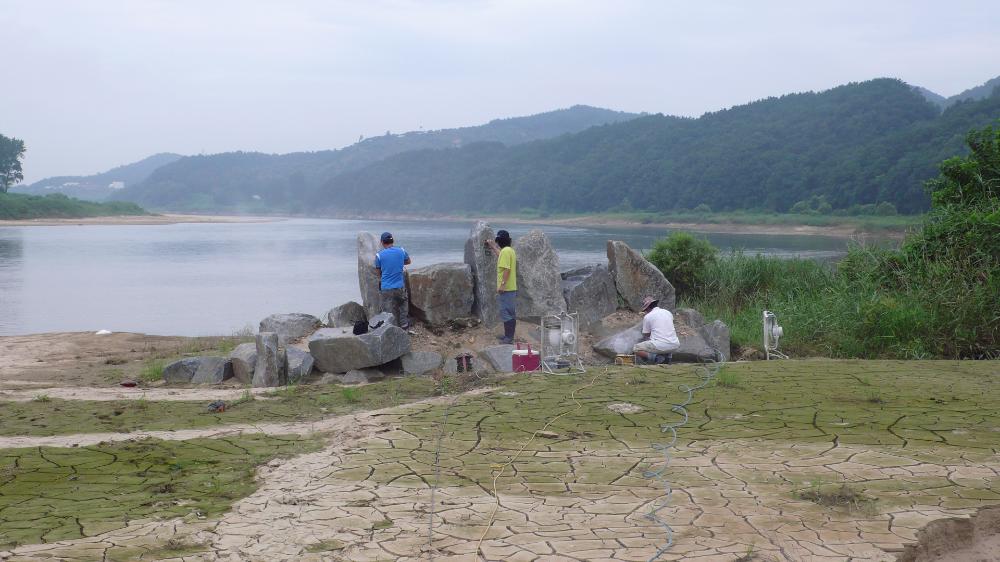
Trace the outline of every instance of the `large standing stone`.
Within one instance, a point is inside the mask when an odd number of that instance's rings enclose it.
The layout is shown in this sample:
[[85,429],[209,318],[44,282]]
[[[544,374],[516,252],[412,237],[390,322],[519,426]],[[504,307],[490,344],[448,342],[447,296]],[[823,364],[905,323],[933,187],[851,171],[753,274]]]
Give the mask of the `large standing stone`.
[[294,384],[299,382],[311,373],[314,365],[314,359],[309,353],[300,349],[289,346],[286,350],[286,362],[285,371],[287,374],[287,380],[289,384]]
[[641,322],[627,329],[606,337],[594,345],[594,350],[598,353],[607,357],[612,358],[620,354],[631,354],[635,344],[642,340]]
[[705,325],[704,319],[701,313],[694,309],[690,308],[678,308],[673,312],[675,323],[682,324],[694,329],[698,329]]
[[611,275],[615,282],[617,292],[623,299],[627,307],[636,312],[641,312],[643,297],[650,296],[659,299],[659,306],[672,311],[675,306],[675,289],[659,270],[644,258],[641,253],[631,248],[623,242],[610,240],[607,243],[607,253]]
[[224,357],[199,357],[200,363],[194,375],[190,381],[195,384],[215,384],[220,383],[233,376],[233,372],[231,364],[228,358]]
[[253,387],[272,387],[279,386],[285,383],[283,368],[285,362],[279,347],[278,333],[270,332],[261,332],[256,336],[257,359],[252,382]]
[[398,358],[410,351],[410,339],[405,330],[390,324],[386,324],[361,336],[355,336],[348,330],[333,328],[320,329],[309,338],[309,348],[318,370],[329,373],[345,373],[354,369],[378,366]]
[[426,351],[417,351],[404,354],[401,358],[403,373],[409,375],[421,375],[435,371],[441,367],[443,362],[442,356],[436,352]]
[[518,318],[536,320],[542,316],[566,311],[566,304],[562,290],[562,280],[559,270],[559,259],[545,234],[540,229],[533,229],[526,235],[519,237],[513,244],[517,258],[517,291],[516,310]]
[[730,330],[725,323],[718,319],[709,324],[706,324],[699,329],[699,333],[703,336],[707,344],[721,354],[724,361],[728,361],[731,355],[730,348],[731,350]]
[[483,361],[487,363],[497,372],[506,373],[513,371],[512,357],[513,345],[506,344],[487,347],[479,352],[479,356]]
[[374,265],[375,256],[382,248],[380,241],[374,234],[362,231],[358,233],[357,240],[358,273],[359,283],[363,306],[366,312],[366,316],[370,318],[381,311],[380,280],[376,272]]
[[470,265],[463,263],[441,263],[409,270],[410,309],[414,316],[430,325],[439,326],[457,318],[469,317],[472,313],[473,299],[473,280]]
[[495,325],[499,320],[499,313],[496,298],[496,267],[497,259],[493,252],[484,245],[487,240],[494,240],[494,233],[487,223],[478,220],[471,230],[465,246],[464,260],[469,266],[473,278],[474,296],[472,310],[472,314],[478,317],[485,326],[489,327]]
[[367,315],[363,306],[355,301],[350,301],[330,310],[327,315],[328,323],[329,327],[353,327],[355,322],[367,320]]
[[322,322],[314,316],[302,313],[293,313],[289,314],[274,314],[262,320],[259,327],[259,332],[273,332],[278,334],[280,345],[284,345],[288,342],[300,339],[309,335],[322,326]]
[[162,374],[163,380],[167,383],[190,383],[201,363],[200,358],[188,358],[175,361],[165,366]]
[[581,327],[586,328],[597,323],[606,316],[613,313],[617,308],[617,295],[614,282],[606,265],[600,264],[584,267],[561,273],[562,287],[568,311],[577,313]]
[[244,384],[251,384],[257,357],[257,352],[256,343],[245,343],[239,345],[231,352],[229,357],[231,362],[234,377],[240,382]]

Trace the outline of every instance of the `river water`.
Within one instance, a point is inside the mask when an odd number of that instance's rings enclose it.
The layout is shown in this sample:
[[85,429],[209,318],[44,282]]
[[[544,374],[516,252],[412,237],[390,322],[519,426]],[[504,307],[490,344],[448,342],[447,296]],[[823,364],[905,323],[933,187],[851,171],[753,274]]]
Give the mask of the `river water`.
[[[388,229],[411,255],[414,267],[463,259],[463,247],[472,222],[409,221],[382,222],[323,219],[292,219],[255,223],[206,223],[163,225],[107,225],[0,227],[0,336],[61,331],[127,331],[166,335],[226,335],[257,323],[267,315],[280,312],[306,312],[324,318],[327,310],[343,302],[359,299],[356,265],[356,234],[363,229],[377,234]],[[543,228],[559,255],[561,270],[606,261],[605,242],[609,239],[625,240],[631,247],[646,250],[668,230],[649,228],[513,225],[506,227],[515,239],[532,228]],[[844,254],[848,241],[841,238],[799,235],[705,234],[706,238],[724,251],[738,247],[750,253],[832,259]]]

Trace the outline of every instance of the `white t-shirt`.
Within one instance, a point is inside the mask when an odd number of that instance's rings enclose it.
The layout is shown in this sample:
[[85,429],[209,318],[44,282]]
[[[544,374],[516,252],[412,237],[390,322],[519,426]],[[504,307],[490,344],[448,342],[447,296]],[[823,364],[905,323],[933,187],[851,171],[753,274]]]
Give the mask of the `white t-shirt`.
[[679,346],[679,340],[675,330],[672,313],[666,309],[655,307],[644,316],[641,330],[643,334],[650,334],[650,341],[662,348],[668,348],[674,346]]

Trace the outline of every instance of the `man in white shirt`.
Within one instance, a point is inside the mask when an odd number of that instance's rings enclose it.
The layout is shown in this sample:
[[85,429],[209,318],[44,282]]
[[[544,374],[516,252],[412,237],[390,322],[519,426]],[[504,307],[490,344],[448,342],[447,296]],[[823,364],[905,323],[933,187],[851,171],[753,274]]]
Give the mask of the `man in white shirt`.
[[648,295],[643,302],[643,310],[646,314],[643,319],[641,331],[644,339],[633,346],[633,353],[648,363],[654,363],[669,362],[670,354],[679,348],[680,343],[674,326],[672,312],[658,307],[658,300]]

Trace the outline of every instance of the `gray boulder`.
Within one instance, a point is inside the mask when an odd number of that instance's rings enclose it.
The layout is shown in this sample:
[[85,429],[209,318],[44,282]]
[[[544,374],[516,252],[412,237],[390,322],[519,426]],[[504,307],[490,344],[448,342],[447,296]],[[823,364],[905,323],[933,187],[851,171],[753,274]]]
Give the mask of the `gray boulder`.
[[594,346],[594,350],[598,353],[607,357],[612,358],[620,354],[631,354],[634,345],[642,340],[641,322],[629,328],[611,335],[601,340]]
[[527,234],[518,238],[513,244],[517,257],[517,289],[516,310],[518,319],[536,320],[543,316],[566,311],[566,302],[563,296],[561,276],[559,272],[559,259],[545,234],[540,229],[533,229]]
[[216,384],[233,377],[233,370],[229,359],[225,357],[199,357],[200,364],[191,380],[193,384]]
[[245,343],[239,345],[231,352],[229,357],[232,367],[234,377],[240,382],[244,384],[251,384],[257,357],[257,352],[256,343]]
[[409,270],[410,309],[415,317],[430,325],[441,326],[455,319],[471,316],[473,303],[473,279],[470,266],[464,263],[441,263]]
[[309,338],[309,349],[315,361],[315,366],[321,371],[331,373],[345,373],[352,370],[382,365],[400,357],[410,351],[410,339],[405,330],[390,324],[384,325],[361,336],[354,336],[349,330],[336,328],[320,329]]
[[479,357],[493,368],[497,372],[505,373],[513,371],[512,356],[512,352],[515,346],[509,345],[499,345],[487,347],[483,349],[479,352]]
[[442,366],[443,359],[441,355],[435,352],[424,351],[408,352],[401,357],[403,373],[409,375],[421,375],[435,371]]
[[328,325],[331,327],[353,327],[354,323],[358,321],[365,321],[368,317],[363,306],[355,301],[350,301],[330,310],[327,315]]
[[380,280],[376,272],[374,265],[375,256],[382,248],[380,241],[374,234],[367,232],[359,232],[357,238],[358,273],[359,285],[362,298],[362,304],[366,312],[366,316],[370,318],[381,311],[380,286]]
[[285,358],[282,353],[283,349],[279,347],[279,341],[278,334],[271,332],[261,332],[256,336],[257,359],[251,386],[258,387],[274,387],[283,385],[286,381],[284,369],[285,363]]
[[617,292],[622,298],[629,309],[640,313],[643,297],[650,296],[659,299],[659,306],[672,311],[675,306],[675,289],[659,270],[644,258],[640,252],[632,249],[624,242],[608,240],[607,245],[607,254],[609,262],[609,270],[614,280]]
[[568,311],[577,313],[581,327],[585,329],[598,323],[603,318],[613,313],[617,308],[617,295],[614,282],[606,265],[600,264],[584,267],[561,273],[563,294]]
[[294,384],[299,382],[311,373],[314,365],[314,359],[309,353],[300,349],[289,346],[286,350],[286,361],[285,370],[288,384]]
[[720,353],[724,361],[728,361],[730,357],[731,342],[730,337],[730,330],[725,323],[717,319],[711,323],[703,325],[699,330],[699,332],[709,346]]
[[674,311],[674,324],[682,324],[690,328],[698,329],[705,325],[705,317],[701,315],[701,313],[692,308],[679,308]]
[[672,353],[674,362],[701,362],[714,360],[715,356],[715,350],[708,344],[703,336],[698,332],[692,332],[680,336],[680,347]]
[[496,301],[496,258],[492,251],[484,245],[485,241],[494,239],[494,233],[487,223],[479,220],[472,228],[465,245],[464,262],[469,265],[473,281],[474,296],[472,310],[472,314],[480,319],[483,324],[488,327],[495,325],[499,320],[499,313]]
[[190,383],[198,369],[201,363],[201,358],[196,357],[194,358],[188,358],[175,361],[165,366],[163,370],[163,380],[167,383]]
[[370,331],[372,326],[386,325],[398,326],[395,318],[390,312],[381,312],[370,318],[368,322]]
[[284,345],[288,342],[300,339],[309,335],[322,326],[322,322],[314,316],[302,313],[293,313],[289,314],[274,314],[260,321],[259,332],[273,332],[279,335],[279,345]]

